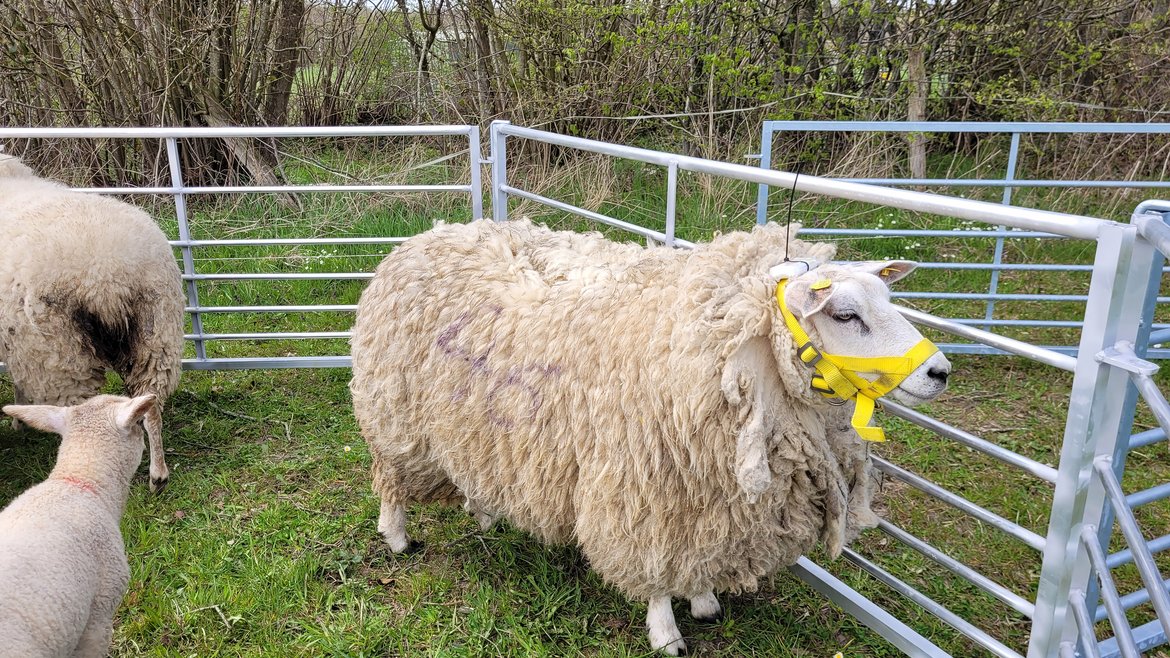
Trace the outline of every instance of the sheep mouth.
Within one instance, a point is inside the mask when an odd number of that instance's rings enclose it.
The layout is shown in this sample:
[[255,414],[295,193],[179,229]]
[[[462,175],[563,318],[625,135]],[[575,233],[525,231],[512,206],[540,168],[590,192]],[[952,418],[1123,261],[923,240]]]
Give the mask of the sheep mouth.
[[924,395],[922,391],[912,392],[901,386],[899,386],[889,392],[888,396],[892,398],[897,402],[909,407],[914,407],[931,401],[935,399],[945,390],[945,386]]

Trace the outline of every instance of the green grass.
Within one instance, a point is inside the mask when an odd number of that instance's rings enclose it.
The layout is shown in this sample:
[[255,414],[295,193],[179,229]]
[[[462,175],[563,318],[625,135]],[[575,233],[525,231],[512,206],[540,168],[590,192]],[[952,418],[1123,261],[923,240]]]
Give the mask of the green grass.
[[[409,529],[427,548],[411,556],[392,556],[376,532],[377,503],[369,489],[369,456],[352,417],[345,370],[186,372],[165,419],[171,486],[159,497],[147,493],[143,464],[122,525],[134,574],[116,624],[113,656],[308,656],[649,655],[644,626],[645,602],[631,601],[605,585],[573,547],[547,547],[503,524],[485,533],[461,510],[431,506],[412,509]],[[684,602],[675,602],[679,624],[693,652],[702,656],[896,656],[896,649],[786,573],[779,573],[757,592],[721,597],[726,614],[717,624],[690,621]],[[191,200],[193,237],[359,236],[408,235],[428,228],[434,219],[460,221],[468,216],[468,200],[450,195],[303,195],[301,208],[290,208],[269,197]],[[925,411],[1040,462],[1057,463],[1071,377],[1012,358],[956,356],[951,391]],[[892,440],[873,450],[1042,535],[1046,530],[1051,488],[907,423],[882,415]],[[994,530],[888,479],[879,499],[886,516],[1021,594],[1033,598],[1039,573],[1038,555]],[[636,164],[603,169],[592,165],[517,171],[516,184],[644,225],[662,228],[663,172]],[[1027,620],[878,532],[869,532],[856,545],[865,555],[1022,652],[1030,630]],[[194,252],[201,272],[309,272],[370,271],[390,247],[209,247]],[[685,175],[678,210],[679,236],[694,240],[753,224],[755,192],[750,186]],[[355,303],[365,283],[359,281],[216,282],[199,286],[203,305]],[[292,181],[399,179],[399,173],[438,156],[433,148],[396,154],[393,167],[373,166],[370,153],[343,141],[286,171]],[[975,646],[849,564],[814,552],[813,558],[956,656],[984,655]],[[44,477],[54,461],[56,441],[46,434],[17,434],[0,424],[0,504]],[[917,227],[964,224],[859,204],[820,201],[799,198],[793,217],[807,226]],[[842,242],[841,258],[897,256],[925,260],[990,260],[991,240],[921,240],[890,238]],[[206,332],[346,330],[353,320],[350,313],[205,314]],[[345,340],[209,342],[213,357],[345,354]],[[1075,241],[1008,241],[1008,262],[1091,262],[1092,245]],[[912,290],[983,291],[988,274],[922,270],[897,287]],[[1088,275],[1005,274],[1003,290],[1083,293]],[[1165,444],[1131,454],[1127,490],[1170,480]],[[997,317],[1081,318],[1077,304],[999,305]],[[577,219],[518,202],[512,209],[559,228],[597,228]],[[414,182],[449,182],[461,176],[458,161],[409,171]],[[1139,519],[1152,537],[1170,526],[1170,504],[1140,508]],[[932,302],[911,305],[942,315],[982,314],[983,304]],[[1075,331],[1020,331],[1032,341],[1076,341]],[[1117,573],[1126,592],[1141,586],[1131,567]],[[176,228],[165,201],[155,211],[172,235]],[[783,191],[773,197],[774,218],[783,218]],[[0,379],[0,400],[12,399],[7,378]],[[1131,616],[1137,624],[1152,617],[1146,607]],[[1140,414],[1140,428],[1152,426],[1148,412]]]

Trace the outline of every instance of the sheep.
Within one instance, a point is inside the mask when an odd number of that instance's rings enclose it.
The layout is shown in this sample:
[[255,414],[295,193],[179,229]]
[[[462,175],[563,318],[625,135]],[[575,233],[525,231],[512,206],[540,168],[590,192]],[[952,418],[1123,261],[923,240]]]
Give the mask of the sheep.
[[166,400],[178,385],[183,350],[185,301],[179,269],[165,235],[146,213],[126,203],[110,198],[73,191],[55,182],[39,178],[17,158],[0,154],[0,253],[0,361],[6,361],[17,403],[72,405],[97,393],[105,383],[107,369],[120,374],[130,395],[155,394],[159,401],[145,420],[150,446],[150,489],[158,494],[166,485],[170,474],[163,452],[161,412]]
[[[689,598],[692,615],[703,620],[722,613],[714,592],[753,590],[760,579],[791,563],[821,540],[832,557],[840,553],[852,514],[848,497],[865,462],[854,443],[828,437],[843,411],[811,388],[813,370],[805,366],[777,305],[775,268],[790,250],[824,262],[835,252],[831,245],[803,243],[775,224],[723,235],[689,252],[615,244],[597,235],[557,232],[523,221],[440,226],[407,241],[383,260],[360,300],[351,340],[353,373],[350,385],[356,419],[371,451],[373,488],[380,501],[378,529],[395,554],[416,546],[405,533],[407,503],[462,501],[484,526],[500,515],[546,543],[577,543],[595,571],[632,599],[647,601],[650,645],[673,655],[686,648],[671,609],[671,597]],[[889,303],[887,284],[907,274],[914,264],[894,261],[851,266],[827,264],[787,281],[783,297],[807,334],[824,352],[869,356],[899,354],[924,339]],[[951,364],[936,351],[890,394],[908,405],[932,399],[943,391]]]
[[0,512],[0,610],[0,651],[6,655],[28,657],[51,656],[104,657],[111,643],[114,613],[127,589],[130,573],[119,524],[128,498],[130,482],[144,454],[143,422],[158,406],[156,395],[149,394],[131,399],[109,395],[96,396],[78,406],[8,405],[2,411],[33,427],[62,435],[57,462],[47,479],[25,491]]

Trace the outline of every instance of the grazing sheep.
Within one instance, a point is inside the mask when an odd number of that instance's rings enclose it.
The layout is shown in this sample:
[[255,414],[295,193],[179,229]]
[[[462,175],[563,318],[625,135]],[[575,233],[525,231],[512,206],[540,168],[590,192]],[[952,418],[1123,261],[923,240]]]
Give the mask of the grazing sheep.
[[179,381],[183,346],[185,300],[179,270],[165,235],[147,214],[119,200],[70,190],[60,184],[39,178],[16,158],[0,155],[0,256],[0,361],[5,361],[13,383],[16,403],[71,405],[97,393],[105,383],[107,369],[118,372],[131,395],[155,394],[159,401],[145,421],[150,441],[150,488],[157,493],[165,487],[169,476],[162,445],[161,409]]
[[114,613],[127,589],[130,574],[119,525],[127,501],[130,482],[143,456],[143,421],[158,405],[153,394],[131,399],[107,395],[97,396],[78,406],[8,405],[2,410],[33,427],[62,435],[57,462],[47,479],[24,492],[0,512],[0,640],[0,654],[30,658],[55,656],[104,657],[110,645]]
[[[803,363],[777,303],[777,279],[769,272],[783,261],[788,234],[774,225],[722,236],[689,252],[615,244],[597,235],[556,232],[525,222],[443,225],[405,242],[382,262],[360,301],[352,339],[354,411],[372,453],[374,490],[382,499],[378,526],[393,552],[408,549],[405,506],[412,502],[463,502],[484,525],[499,515],[548,543],[576,542],[601,577],[631,597],[647,600],[650,644],[673,654],[686,649],[671,609],[671,597],[689,597],[693,616],[710,619],[721,611],[713,592],[747,590],[823,540],[831,555],[839,553],[846,534],[850,485],[857,485],[860,445],[828,437],[843,412],[810,388],[814,371]],[[825,265],[787,281],[783,299],[810,338],[824,353],[896,357],[924,340],[889,302],[887,284],[911,271],[912,263],[890,262],[855,266]],[[908,405],[931,399],[943,391],[950,365],[937,351],[904,378],[891,395]],[[827,261],[834,247],[792,240],[792,253]]]

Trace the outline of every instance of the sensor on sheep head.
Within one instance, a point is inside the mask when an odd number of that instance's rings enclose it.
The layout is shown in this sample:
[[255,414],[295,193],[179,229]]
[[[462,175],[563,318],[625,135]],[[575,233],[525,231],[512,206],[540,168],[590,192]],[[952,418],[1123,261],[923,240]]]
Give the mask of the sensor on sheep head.
[[[803,274],[798,271],[805,264],[786,262],[770,271],[780,275],[776,290],[777,304],[797,346],[797,353],[802,362],[817,371],[812,380],[812,388],[826,397],[855,401],[855,409],[851,424],[861,438],[871,441],[885,441],[885,434],[881,428],[868,426],[874,411],[876,399],[895,390],[911,376],[932,382],[929,397],[906,391],[896,396],[912,404],[932,398],[943,390],[950,365],[932,342],[920,335],[887,301],[885,309],[879,304],[875,307],[878,313],[887,316],[883,324],[888,328],[896,328],[898,334],[911,334],[918,339],[901,354],[894,356],[850,356],[830,353],[814,345],[805,328],[789,308],[785,298],[789,281]],[[802,281],[811,302],[800,309],[801,319],[811,322],[813,317],[825,309],[838,289],[829,275],[838,274],[845,283],[855,270],[876,276],[886,283],[900,279],[914,269],[915,264],[906,261],[857,264],[842,272],[840,266],[811,282]],[[858,316],[858,309],[850,308],[829,313],[837,324],[859,323],[864,330],[859,336],[871,335],[870,327]],[[870,340],[885,340],[879,330]]]

